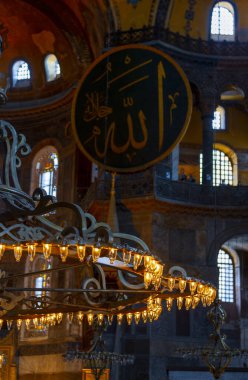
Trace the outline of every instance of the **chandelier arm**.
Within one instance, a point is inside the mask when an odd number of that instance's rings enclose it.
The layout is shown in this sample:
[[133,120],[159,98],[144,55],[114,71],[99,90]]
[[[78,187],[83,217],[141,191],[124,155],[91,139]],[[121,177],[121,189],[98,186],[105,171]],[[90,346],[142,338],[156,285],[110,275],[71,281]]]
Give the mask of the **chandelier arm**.
[[144,282],[143,282],[140,284],[132,284],[127,281],[124,277],[122,270],[118,270],[118,277],[122,284],[126,287],[130,289],[136,289],[136,291],[140,290],[145,288]]
[[[23,206],[24,207],[29,210],[31,210],[35,208],[35,204],[32,198],[27,194],[21,190],[2,184],[0,184],[0,197],[4,202],[8,204],[13,211],[15,211],[15,213],[14,214],[10,213],[6,215],[6,219],[4,219],[5,221],[9,221],[22,215],[23,210]],[[1,220],[4,220],[2,218],[1,216]]]
[[[33,227],[31,226],[26,225],[22,223],[13,224],[9,226],[5,226],[4,224],[0,223],[0,238],[5,238],[7,243],[7,245],[13,245],[13,243],[21,243],[27,241],[32,241],[37,240],[37,238],[45,237],[51,240],[54,236],[54,234],[50,231],[42,227],[36,226]],[[9,242],[8,239],[12,239]]]
[[61,267],[48,269],[33,272],[21,273],[17,274],[6,277],[0,277],[0,283],[3,282],[18,278],[33,276],[41,275],[43,274],[55,272],[59,271],[63,271],[68,269],[77,268],[85,266],[85,263],[78,263],[80,264],[75,264]]
[[[45,288],[45,292],[51,292],[66,293],[64,292],[73,293],[91,293],[89,292],[96,293],[109,293],[124,294],[122,293],[131,294],[142,294],[153,295],[157,296],[161,294],[160,292],[153,290],[144,290],[136,289],[138,290],[126,289],[85,289],[65,288]],[[26,292],[43,291],[44,293],[44,288],[39,288],[27,287],[19,288],[11,287],[7,287],[3,290],[11,292],[17,292],[28,291]]]
[[[40,208],[38,205],[31,213],[31,215],[37,216],[35,215],[41,216],[41,214],[46,214],[61,208],[66,208],[72,210],[76,215],[77,221],[77,225],[81,235],[85,238],[86,238],[87,224],[86,218],[84,213],[80,206],[77,205],[73,203],[63,202],[57,202],[47,206],[47,205],[43,207],[41,204]],[[56,226],[55,224],[49,221],[48,222],[46,218],[42,218],[42,222],[49,226]]]
[[18,150],[20,150],[20,153],[24,156],[29,154],[31,150],[30,146],[26,142],[26,137],[22,134],[18,135],[14,127],[9,123],[3,120],[0,120],[0,138],[6,145],[6,154],[4,158],[4,178],[1,179],[1,183],[5,183],[7,186],[11,186],[11,182],[13,182],[16,189],[22,190],[18,178],[17,172],[17,168],[21,166],[21,161],[17,154]]

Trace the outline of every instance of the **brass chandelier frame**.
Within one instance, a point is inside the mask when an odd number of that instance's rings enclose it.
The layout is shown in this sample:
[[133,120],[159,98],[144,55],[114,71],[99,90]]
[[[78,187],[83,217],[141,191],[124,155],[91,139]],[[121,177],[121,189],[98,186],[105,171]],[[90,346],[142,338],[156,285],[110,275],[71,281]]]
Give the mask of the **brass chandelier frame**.
[[[24,135],[18,134],[13,126],[6,121],[0,120],[0,145],[4,150],[2,157],[2,175],[0,179],[0,201],[7,207],[7,211],[2,213],[0,227],[0,256],[3,260],[13,252],[16,262],[23,260],[22,255],[32,262],[36,255],[42,255],[49,263],[54,256],[61,258],[62,264],[58,266],[39,271],[9,275],[3,272],[0,273],[0,328],[6,320],[9,330],[14,320],[19,330],[23,322],[28,330],[32,324],[35,328],[39,324],[51,326],[61,322],[65,315],[70,323],[75,320],[81,323],[84,317],[90,326],[95,319],[100,326],[106,319],[110,325],[115,316],[119,325],[124,319],[131,325],[133,318],[137,324],[142,318],[144,322],[156,320],[161,313],[164,301],[169,312],[175,302],[180,310],[183,306],[188,310],[195,307],[200,303],[204,306],[211,306],[216,296],[215,286],[200,280],[187,276],[181,267],[175,273],[172,268],[165,268],[163,262],[152,254],[144,241],[137,237],[119,232],[113,232],[108,224],[96,221],[93,215],[85,212],[76,204],[64,202],[57,202],[55,198],[39,188],[35,190],[32,197],[22,190],[18,178],[18,169],[21,165],[20,155],[27,156],[31,150]],[[85,267],[89,269],[90,274],[84,278],[79,287],[71,288],[58,288],[50,287],[42,288],[32,287],[9,286],[9,281],[31,276],[33,278],[71,269],[80,270]],[[70,210],[74,213],[75,225],[63,228],[49,219],[49,214],[63,209],[65,214]],[[114,274],[115,284],[110,284],[106,275],[110,272]],[[37,292],[42,293],[37,297]]]

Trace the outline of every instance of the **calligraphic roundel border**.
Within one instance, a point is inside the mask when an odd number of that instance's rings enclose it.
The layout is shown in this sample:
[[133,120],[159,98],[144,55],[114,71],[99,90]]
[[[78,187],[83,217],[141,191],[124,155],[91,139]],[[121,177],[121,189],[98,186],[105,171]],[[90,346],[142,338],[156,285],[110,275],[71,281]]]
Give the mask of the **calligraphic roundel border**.
[[[162,160],[169,155],[177,144],[181,141],[187,130],[191,118],[192,108],[192,94],[190,85],[187,77],[180,65],[170,56],[159,50],[151,46],[139,44],[130,44],[124,46],[116,47],[99,56],[88,68],[79,82],[73,99],[71,115],[72,129],[75,140],[80,150],[90,161],[111,172],[122,173],[128,173],[141,171],[146,169]],[[78,135],[76,121],[76,111],[79,95],[82,90],[82,87],[87,77],[101,61],[115,53],[124,50],[129,50],[127,49],[147,50],[161,56],[173,66],[180,76],[185,86],[187,96],[188,106],[183,127],[177,137],[169,147],[154,159],[143,164],[135,167],[119,168],[105,164],[104,162],[96,159],[85,149]]]

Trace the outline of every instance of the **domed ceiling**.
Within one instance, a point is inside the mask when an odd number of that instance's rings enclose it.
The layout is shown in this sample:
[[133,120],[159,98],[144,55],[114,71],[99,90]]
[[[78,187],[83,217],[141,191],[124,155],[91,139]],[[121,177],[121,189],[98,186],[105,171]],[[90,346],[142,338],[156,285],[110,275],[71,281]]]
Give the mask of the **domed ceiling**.
[[[1,86],[5,88],[7,77],[11,77],[13,63],[18,60],[24,60],[29,64],[32,81],[32,85],[24,91],[22,90],[24,100],[28,100],[54,94],[73,85],[81,76],[84,70],[95,57],[99,55],[103,47],[104,36],[106,32],[106,24],[104,20],[106,8],[100,1],[86,1],[68,0],[54,1],[12,0],[8,2],[0,2],[0,30],[7,30],[7,40],[4,46],[4,50],[0,58]],[[46,83],[44,64],[44,58],[50,53],[55,54],[60,64],[62,74],[59,83]],[[8,96],[10,101],[20,98],[17,89],[9,89]]]

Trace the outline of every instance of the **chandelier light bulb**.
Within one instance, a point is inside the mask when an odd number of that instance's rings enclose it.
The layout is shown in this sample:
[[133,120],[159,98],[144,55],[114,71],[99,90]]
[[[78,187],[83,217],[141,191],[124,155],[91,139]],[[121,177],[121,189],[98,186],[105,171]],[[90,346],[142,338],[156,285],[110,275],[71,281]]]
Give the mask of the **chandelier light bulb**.
[[147,271],[145,271],[144,274],[144,281],[145,287],[147,290],[150,285],[152,280],[152,276],[153,277],[151,273]]
[[25,321],[26,329],[29,330],[30,326],[30,321],[31,323],[30,319],[26,319]]
[[16,261],[16,262],[20,262],[20,260],[22,256],[22,246],[14,246],[14,254]]
[[157,264],[158,263],[153,257],[150,262],[150,271],[153,272],[156,270]]
[[122,255],[123,261],[127,266],[130,262],[132,257],[132,254],[130,250],[123,249]]
[[154,285],[156,292],[159,288],[161,284],[162,278],[160,277],[156,277],[154,284]]
[[195,309],[198,305],[200,301],[200,297],[198,295],[194,295],[192,299],[192,309]]
[[0,259],[1,259],[5,251],[6,246],[5,245],[1,243],[0,246]]
[[61,246],[59,247],[60,253],[60,255],[62,262],[66,262],[66,261],[68,254],[68,250],[69,252],[68,246]]
[[[84,315],[82,311],[78,311],[77,314],[77,318],[79,323],[80,321],[80,324],[83,320]],[[70,317],[69,317],[70,319],[69,320],[71,324],[73,318],[73,314],[74,313],[69,313]],[[72,314],[72,316],[70,315]]]
[[189,285],[190,289],[191,295],[195,295],[194,294],[197,288],[197,282],[193,281],[190,281]]
[[62,321],[63,317],[63,313],[57,313],[56,316],[56,320],[59,325]]
[[187,283],[185,279],[181,278],[180,277],[178,284],[178,288],[179,286],[180,293],[183,293],[186,287]]
[[80,261],[81,262],[83,262],[85,257],[85,252],[86,248],[85,245],[77,245],[77,254]]
[[121,325],[123,317],[123,315],[124,314],[121,313],[117,314],[117,321],[118,325]]
[[181,310],[183,305],[183,297],[178,297],[177,300],[177,304],[178,310]]
[[20,330],[22,325],[22,319],[17,319],[16,324],[18,330]]
[[189,310],[192,304],[192,297],[191,296],[187,296],[185,299],[185,306],[186,310]]
[[5,355],[2,353],[0,353],[0,369],[3,367],[5,359]]
[[28,244],[27,247],[28,256],[30,261],[33,262],[34,259],[36,254],[36,244]]
[[147,322],[148,314],[147,310],[144,310],[142,313],[142,318],[144,323],[146,323]]
[[144,268],[145,266],[146,270],[149,270],[150,268],[150,264],[152,257],[147,255],[145,255],[144,258]]
[[102,326],[104,319],[104,314],[97,314],[98,324],[100,326]]
[[140,265],[142,260],[142,256],[141,255],[136,253],[135,255],[134,253],[133,262],[133,266],[134,270],[137,270]]
[[50,257],[52,249],[52,244],[46,243],[44,243],[43,246],[43,254],[45,259],[48,260]]
[[148,310],[147,315],[149,319],[150,322],[152,322],[154,317],[154,311],[152,310]]
[[204,289],[204,285],[201,283],[199,283],[197,287],[197,293],[202,294]]
[[94,316],[92,313],[88,313],[90,314],[87,314],[87,320],[89,325],[91,326],[93,322]]
[[173,303],[173,298],[170,297],[166,299],[166,303],[167,309],[169,312],[171,311]]
[[157,262],[156,263],[156,268],[154,270],[154,274],[159,277],[161,277],[163,275],[163,271],[164,267],[163,265]]
[[175,278],[171,277],[169,277],[168,280],[168,288],[170,292],[172,292],[175,286]]
[[127,313],[126,316],[127,321],[128,325],[131,325],[133,316],[132,313]]
[[97,262],[101,254],[101,248],[99,247],[92,247],[92,258],[93,262]]
[[117,254],[117,250],[116,248],[112,248],[109,250],[108,257],[109,255],[109,260],[111,264],[114,264],[115,259],[116,261]]
[[156,297],[158,298],[155,298],[155,303],[157,306],[161,306],[162,302],[162,299],[160,297]]
[[137,325],[139,322],[141,317],[141,313],[139,312],[135,312],[134,315],[135,324]]
[[113,315],[111,314],[110,313],[107,317],[108,321],[108,324],[111,325],[112,325],[113,319]]

